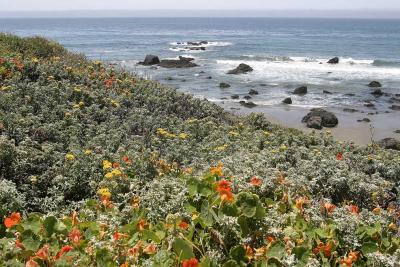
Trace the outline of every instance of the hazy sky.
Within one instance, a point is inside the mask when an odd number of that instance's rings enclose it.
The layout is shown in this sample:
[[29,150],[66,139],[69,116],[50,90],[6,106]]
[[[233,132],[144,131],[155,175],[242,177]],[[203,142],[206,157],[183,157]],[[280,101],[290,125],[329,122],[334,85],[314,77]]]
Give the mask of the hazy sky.
[[255,9],[360,9],[364,8],[395,9],[400,9],[400,0],[277,0],[184,0],[0,0],[0,11],[23,11],[52,10],[107,9],[200,9],[238,9],[242,8]]

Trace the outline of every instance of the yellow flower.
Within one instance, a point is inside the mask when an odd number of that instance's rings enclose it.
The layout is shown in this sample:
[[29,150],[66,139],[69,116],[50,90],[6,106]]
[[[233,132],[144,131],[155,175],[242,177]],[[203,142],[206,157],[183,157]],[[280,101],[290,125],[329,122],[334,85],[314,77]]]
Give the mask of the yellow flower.
[[223,172],[222,169],[224,165],[222,164],[224,163],[219,162],[217,166],[213,167],[210,168],[210,171],[212,175],[223,176]]
[[116,169],[111,172],[113,176],[118,176],[116,177],[121,176],[123,175],[121,174],[123,174],[120,170]]
[[112,163],[110,161],[106,160],[104,160],[103,163],[103,168],[104,170],[109,169],[113,168],[112,167]]
[[38,177],[36,176],[32,176],[31,175],[30,180],[32,183],[37,183],[38,179]]
[[86,104],[82,101],[81,100],[78,104],[80,108],[84,107],[85,105]]
[[8,91],[13,87],[9,86],[2,86],[0,89],[0,91]]
[[186,121],[189,123],[193,123],[198,121],[198,119],[190,119]]
[[264,135],[268,137],[269,135],[270,137],[270,133],[268,131],[264,131]]
[[228,145],[226,144],[222,146],[220,146],[215,148],[214,151],[223,151],[227,149],[228,147]]
[[107,173],[105,176],[105,178],[110,179],[114,178],[113,177],[113,173],[111,172]]
[[79,87],[75,87],[73,91],[77,93],[80,93],[82,91]]
[[239,133],[235,131],[230,131],[229,134],[230,135],[234,137],[239,136]]
[[91,155],[92,153],[92,151],[90,150],[85,150],[84,154],[87,155]]
[[281,147],[280,145],[280,150],[283,151],[287,150],[287,146],[286,145],[282,145]]
[[33,64],[34,63],[38,63],[40,61],[35,57],[33,58],[32,59]]
[[180,133],[182,134],[179,134],[179,138],[183,139],[187,139],[188,135],[189,134],[184,133]]
[[109,198],[111,197],[111,193],[108,188],[100,188],[97,192],[100,196]]
[[79,109],[80,107],[80,105],[78,104],[74,104],[73,107],[75,109]]
[[54,80],[54,77],[52,76],[50,76],[47,78],[49,81]]
[[111,103],[113,107],[120,107],[120,105],[117,101],[113,100],[111,100]]
[[67,117],[71,116],[71,113],[67,112],[66,113],[65,111],[64,116]]
[[65,158],[67,159],[65,160],[71,161],[75,160],[75,156],[73,154],[69,153],[67,154],[66,154]]

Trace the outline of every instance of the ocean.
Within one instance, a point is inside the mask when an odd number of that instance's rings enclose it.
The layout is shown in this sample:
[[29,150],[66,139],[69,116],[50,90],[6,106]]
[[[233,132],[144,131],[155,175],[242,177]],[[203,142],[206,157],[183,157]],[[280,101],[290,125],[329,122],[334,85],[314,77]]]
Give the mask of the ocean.
[[[83,18],[79,19],[0,19],[0,31],[25,36],[39,35],[58,41],[72,51],[85,54],[88,58],[115,63],[133,72],[190,93],[198,97],[203,97],[215,102],[240,102],[252,88],[260,93],[252,96],[251,101],[261,107],[281,106],[283,98],[292,97],[294,106],[306,108],[316,107],[339,108],[349,107],[358,109],[363,112],[371,112],[371,107],[365,107],[365,103],[374,102],[373,112],[388,112],[400,91],[400,20],[334,19],[220,18]],[[194,57],[199,67],[187,69],[157,69],[136,65],[139,61],[143,60],[147,53],[156,55],[163,59],[184,56]],[[241,63],[249,64],[255,71],[244,75],[226,75],[227,71]],[[378,98],[371,95],[371,89],[365,85],[374,80],[379,81],[383,86],[382,90],[388,94]],[[193,51],[186,49],[187,43],[192,41],[206,41],[205,50]],[[295,88],[307,84],[309,92],[306,96],[296,96],[291,93]],[[336,65],[326,64],[329,59],[336,56],[340,58],[340,63]],[[219,88],[219,82],[229,83],[232,87],[224,89]],[[239,95],[239,99],[230,99],[235,94]],[[327,95],[324,90],[333,93]]]

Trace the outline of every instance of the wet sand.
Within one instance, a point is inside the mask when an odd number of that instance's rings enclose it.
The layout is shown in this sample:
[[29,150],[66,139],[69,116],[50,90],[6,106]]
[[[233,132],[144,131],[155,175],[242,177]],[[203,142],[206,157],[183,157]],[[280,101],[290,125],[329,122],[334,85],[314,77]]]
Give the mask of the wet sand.
[[[254,108],[246,108],[241,106],[237,103],[227,102],[222,102],[217,104],[234,114],[245,115],[254,112],[259,112],[264,113],[267,119],[276,124],[290,128],[295,128],[307,133],[314,131],[323,131],[330,130],[336,140],[341,141],[353,142],[360,145],[366,145],[388,137],[400,138],[400,134],[393,132],[400,129],[400,111],[392,111],[389,113],[382,113],[371,115],[364,113],[357,112],[351,113],[345,112],[341,109],[325,109],[333,113],[339,118],[339,124],[334,128],[325,128],[321,130],[309,129],[301,122],[302,118],[309,112],[309,109],[289,105],[271,106],[258,106]],[[369,118],[372,122],[360,122],[356,121],[365,118]]]

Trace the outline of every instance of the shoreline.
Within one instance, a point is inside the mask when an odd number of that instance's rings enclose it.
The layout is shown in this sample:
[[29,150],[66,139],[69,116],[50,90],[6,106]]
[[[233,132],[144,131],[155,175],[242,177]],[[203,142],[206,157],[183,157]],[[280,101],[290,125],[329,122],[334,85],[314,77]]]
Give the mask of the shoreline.
[[[400,129],[399,116],[396,112],[388,113],[382,113],[373,115],[369,115],[362,113],[351,113],[345,112],[339,109],[323,108],[333,113],[339,118],[339,125],[333,128],[324,128],[319,130],[308,128],[301,122],[302,118],[310,111],[306,108],[285,105],[277,106],[257,106],[253,108],[244,108],[237,103],[227,102],[219,102],[215,103],[234,115],[247,115],[254,112],[258,112],[263,113],[268,120],[273,123],[288,128],[292,128],[300,130],[305,133],[318,132],[330,130],[336,141],[352,142],[358,145],[367,145],[381,140],[385,138],[399,138],[400,134],[395,133],[394,131]],[[369,118],[372,122],[357,122],[358,119],[362,119],[365,117]]]

